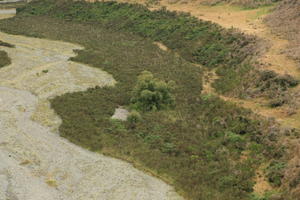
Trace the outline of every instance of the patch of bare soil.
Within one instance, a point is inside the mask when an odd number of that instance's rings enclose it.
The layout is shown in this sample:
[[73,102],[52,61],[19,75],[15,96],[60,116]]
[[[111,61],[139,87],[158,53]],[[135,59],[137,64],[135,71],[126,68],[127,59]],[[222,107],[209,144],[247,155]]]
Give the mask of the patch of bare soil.
[[[99,69],[93,68],[82,64],[69,61],[69,58],[75,56],[73,50],[83,48],[69,43],[6,34],[0,32],[0,40],[15,45],[15,49],[1,46],[0,50],[6,50],[13,63],[0,69],[0,195],[0,199],[41,200],[85,200],[94,199],[109,200],[132,199],[151,200],[155,199],[166,200],[177,200],[182,199],[169,185],[134,168],[131,164],[83,149],[71,143],[54,133],[58,131],[61,120],[50,107],[49,99],[69,92],[82,91],[95,86],[112,86],[116,83],[111,75]],[[2,15],[0,10],[0,18],[4,18],[10,15]]]
[[[154,6],[153,9],[163,6],[170,10],[188,12],[201,19],[211,21],[217,23],[226,28],[236,28],[248,34],[254,35],[268,42],[270,47],[266,49],[264,54],[258,60],[260,69],[265,70],[270,70],[282,75],[289,75],[299,80],[300,78],[300,71],[295,60],[283,53],[289,46],[289,41],[273,33],[265,24],[263,20],[271,8],[261,8],[249,10],[245,10],[227,5],[216,6],[212,7],[200,5],[201,2],[198,1],[174,3],[174,1],[168,0],[161,0],[159,6]],[[300,117],[299,106],[294,106],[293,115],[290,114],[290,106],[284,106],[277,108],[270,108],[268,105],[268,100],[263,98],[256,98],[245,100],[219,95],[223,99],[234,103],[245,108],[249,109],[258,114],[275,120],[285,126],[300,129]],[[254,187],[254,191],[259,194],[262,194],[267,191],[273,189],[267,182],[261,171],[257,173],[256,179],[256,184]],[[208,71],[204,79],[203,90],[204,93],[212,93],[216,94],[211,86],[212,83],[218,78],[214,71]],[[300,87],[298,87],[291,90],[290,93],[299,93]],[[289,169],[295,169],[295,166],[289,165]],[[298,158],[296,155],[294,159]]]

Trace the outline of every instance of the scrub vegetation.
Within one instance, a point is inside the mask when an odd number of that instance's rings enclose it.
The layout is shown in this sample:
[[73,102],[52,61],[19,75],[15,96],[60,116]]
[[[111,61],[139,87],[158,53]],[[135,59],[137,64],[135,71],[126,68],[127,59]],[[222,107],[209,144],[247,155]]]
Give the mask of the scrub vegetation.
[[[1,68],[10,64],[11,64],[11,60],[8,56],[7,52],[6,52],[2,50],[0,50],[0,68]],[[16,47],[15,46],[11,44],[4,42],[0,40],[0,47],[2,46],[12,48]]]
[[0,68],[1,68],[5,66],[10,64],[11,63],[11,59],[9,58],[7,53],[4,51],[0,50]]
[[[86,2],[58,1],[53,4],[53,0],[47,0],[45,1],[37,1],[22,8],[18,9],[19,15],[26,16],[41,16],[46,15],[60,19],[81,22],[96,23],[112,31],[122,31],[132,33],[162,43],[188,61],[205,66],[210,69],[217,68],[216,71],[220,78],[213,85],[218,92],[222,94],[232,95],[242,97],[248,96],[267,95],[274,97],[274,93],[276,93],[275,97],[279,97],[286,88],[282,88],[277,82],[273,82],[281,89],[274,91],[274,88],[265,88],[261,91],[260,85],[263,84],[260,78],[262,72],[256,69],[253,64],[253,57],[259,53],[257,49],[257,38],[243,34],[233,29],[225,29],[216,24],[209,22],[200,20],[185,13],[170,12],[164,9],[153,11],[148,10],[144,5],[110,2],[100,2],[91,4]],[[268,82],[271,80],[263,80]]]
[[[256,50],[247,45],[255,41],[233,30],[226,30],[209,22],[200,21],[186,14],[171,12],[165,10],[151,11],[140,5],[120,4],[113,2],[101,2],[90,4],[82,2],[44,0],[31,2],[23,8],[18,9],[18,15],[11,19],[1,20],[0,25],[1,30],[6,32],[66,41],[82,45],[86,49],[75,51],[78,55],[71,60],[100,68],[113,75],[117,82],[116,86],[103,88],[96,87],[83,92],[69,93],[51,100],[51,104],[63,122],[60,128],[61,135],[71,141],[88,149],[130,161],[142,168],[149,171],[174,185],[176,189],[188,199],[223,200],[241,200],[252,199],[255,171],[262,162],[268,162],[273,159],[279,162],[283,159],[284,151],[275,145],[279,131],[272,121],[266,121],[246,110],[224,101],[213,95],[201,95],[202,87],[202,68],[192,63],[204,64],[207,68],[218,68],[221,78],[215,87],[222,92],[228,91],[222,87],[227,87],[231,90],[240,85],[247,73],[253,72],[251,65],[246,62]],[[132,111],[129,120],[125,122],[111,119],[115,109],[120,106],[132,106],[141,112]],[[276,164],[266,171],[277,187],[279,174],[283,168]],[[153,44],[154,41],[160,41],[173,51],[163,51]],[[142,98],[141,85],[146,82],[147,98]],[[159,99],[164,101],[150,101],[150,107],[146,106],[149,95],[155,99]],[[230,77],[235,82],[228,87]],[[247,157],[243,157],[243,152],[247,152]],[[276,82],[282,83],[273,77]]]

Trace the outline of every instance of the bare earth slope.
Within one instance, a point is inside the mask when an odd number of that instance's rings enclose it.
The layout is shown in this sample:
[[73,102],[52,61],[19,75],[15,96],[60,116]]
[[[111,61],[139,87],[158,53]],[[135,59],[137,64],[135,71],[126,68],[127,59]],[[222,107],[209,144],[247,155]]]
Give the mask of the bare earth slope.
[[274,32],[281,34],[290,41],[290,43],[289,47],[285,51],[288,55],[297,60],[298,62],[299,68],[300,66],[300,1],[298,0],[284,0],[275,10],[275,11],[270,14],[270,15],[266,17],[266,21],[269,26],[274,30]]
[[[159,180],[143,173],[128,163],[85,150],[67,141],[54,132],[60,124],[60,120],[50,108],[48,99],[68,92],[82,91],[95,86],[113,86],[115,82],[112,76],[103,71],[67,60],[74,55],[73,50],[82,47],[68,43],[16,36],[0,33],[0,40],[16,45],[16,48],[10,48],[0,47],[0,49],[7,51],[12,60],[12,65],[0,69],[0,192],[0,199],[41,200],[79,200],[99,199],[103,200],[138,199],[152,200],[157,199],[164,200],[181,199],[170,186]],[[0,14],[0,18],[7,17]]]

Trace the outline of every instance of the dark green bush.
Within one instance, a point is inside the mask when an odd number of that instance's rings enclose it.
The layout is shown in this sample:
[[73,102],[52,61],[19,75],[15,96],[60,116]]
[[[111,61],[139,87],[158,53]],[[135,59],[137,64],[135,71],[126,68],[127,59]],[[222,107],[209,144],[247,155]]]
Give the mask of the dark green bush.
[[292,188],[296,188],[300,183],[300,172],[298,172],[298,174],[290,181],[289,186]]
[[[241,82],[246,82],[250,80],[245,79],[246,74],[242,72],[244,67],[242,64],[248,58],[255,54],[256,51],[253,44],[257,40],[253,37],[247,36],[232,29],[227,30],[216,24],[195,18],[186,13],[180,13],[168,11],[165,9],[150,11],[144,6],[136,4],[131,4],[112,2],[97,2],[92,4],[83,1],[59,0],[46,0],[42,1],[36,1],[18,10],[19,14],[24,16],[33,15],[46,15],[68,20],[75,21],[101,24],[108,29],[116,31],[124,31],[136,34],[145,38],[151,38],[152,40],[161,42],[169,48],[177,52],[188,61],[198,63],[210,68],[218,67],[222,68],[221,78],[217,81],[220,83],[215,85],[218,92],[231,92],[242,85]],[[228,84],[228,79],[239,79]]]
[[5,51],[1,51],[0,49],[0,68],[8,65],[11,64],[11,60],[8,56],[8,55]]
[[266,169],[266,175],[268,179],[268,180],[273,186],[277,187],[281,186],[281,181],[284,176],[284,172],[285,164],[284,162],[274,161],[272,161],[268,167]]
[[275,72],[271,71],[264,71],[260,73],[260,78],[258,82],[257,81],[257,86],[259,87],[261,91],[269,91],[271,88],[271,91],[277,90],[282,91],[284,91],[291,87],[294,87],[298,85],[298,81],[296,80],[292,77],[288,75],[277,75]]
[[128,122],[132,124],[136,124],[138,122],[142,120],[142,116],[141,115],[138,111],[134,110],[132,111],[131,111],[127,119]]
[[143,71],[139,76],[135,87],[133,90],[133,94],[131,100],[132,106],[136,109],[144,111],[155,111],[169,108],[174,106],[175,102],[175,99],[171,93],[173,89],[173,85],[171,83],[167,83],[165,82],[154,78],[152,73],[148,71]]

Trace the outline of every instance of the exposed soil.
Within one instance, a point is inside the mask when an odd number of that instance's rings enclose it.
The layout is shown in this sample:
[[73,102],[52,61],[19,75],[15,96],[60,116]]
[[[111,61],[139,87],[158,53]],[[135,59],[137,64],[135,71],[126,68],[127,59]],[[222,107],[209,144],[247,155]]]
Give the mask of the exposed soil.
[[[75,56],[73,50],[83,48],[77,45],[63,42],[9,35],[0,32],[0,40],[15,45],[15,48],[0,47],[6,51],[12,60],[12,64],[0,70],[0,154],[0,199],[33,200],[41,199],[48,200],[74,200],[101,199],[105,200],[134,199],[183,199],[174,192],[173,188],[156,178],[150,176],[136,169],[132,165],[125,162],[85,150],[73,144],[62,138],[55,132],[62,121],[59,118],[50,107],[49,99],[69,92],[82,91],[94,86],[112,86],[116,83],[112,76],[105,72],[85,65],[69,61],[70,57]],[[0,18],[9,17],[0,13]]]
[[299,66],[300,68],[300,14],[299,16],[300,10],[300,1],[296,0],[285,0],[274,10],[276,11],[272,12],[269,16],[267,16],[265,20],[275,33],[279,34],[290,41],[289,48],[285,49],[284,52],[289,56],[296,60],[297,60]]

